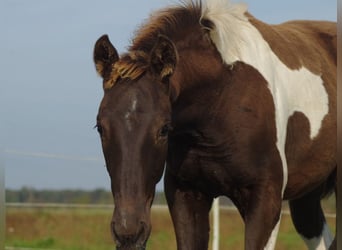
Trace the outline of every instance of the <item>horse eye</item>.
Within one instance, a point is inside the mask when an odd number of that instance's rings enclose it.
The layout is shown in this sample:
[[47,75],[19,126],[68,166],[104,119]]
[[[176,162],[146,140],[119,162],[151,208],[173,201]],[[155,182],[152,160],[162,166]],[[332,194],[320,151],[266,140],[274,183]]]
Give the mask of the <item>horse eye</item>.
[[159,134],[160,137],[164,137],[168,136],[168,134],[171,129],[171,128],[170,124],[167,124],[165,125],[160,129]]
[[101,125],[98,124],[95,126],[97,130],[100,135],[101,137],[103,133],[103,129]]

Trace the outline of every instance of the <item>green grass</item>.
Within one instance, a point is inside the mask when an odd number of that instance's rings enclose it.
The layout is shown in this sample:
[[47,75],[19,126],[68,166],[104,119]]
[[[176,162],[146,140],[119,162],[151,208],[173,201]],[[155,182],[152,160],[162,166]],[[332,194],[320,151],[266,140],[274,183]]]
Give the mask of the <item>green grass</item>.
[[15,240],[12,242],[11,246],[16,247],[21,247],[38,248],[42,248],[47,249],[45,248],[50,248],[54,247],[55,243],[55,239],[51,237],[47,237],[47,238],[33,240],[29,241],[25,241]]
[[[111,209],[58,209],[46,208],[40,209],[18,208],[7,208],[6,221],[6,246],[63,250],[113,250],[114,246],[109,229],[109,224],[111,219],[112,213]],[[176,250],[176,245],[175,238],[169,214],[166,210],[153,210],[152,215],[152,224],[153,226],[151,236],[148,242],[147,249],[152,250]],[[223,210],[220,214],[220,243],[221,249],[243,249],[244,243],[244,225],[240,217],[237,212]],[[288,215],[283,215],[276,247],[277,250],[298,249],[306,249],[304,244],[296,232]],[[335,227],[335,219],[327,219],[333,231]]]

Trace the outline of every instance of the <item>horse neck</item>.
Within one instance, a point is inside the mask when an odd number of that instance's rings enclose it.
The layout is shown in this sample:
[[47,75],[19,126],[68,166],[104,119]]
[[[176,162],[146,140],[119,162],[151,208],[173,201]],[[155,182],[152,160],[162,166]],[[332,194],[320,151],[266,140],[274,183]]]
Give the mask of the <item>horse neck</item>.
[[210,107],[214,105],[220,92],[224,86],[224,80],[229,72],[228,66],[224,65],[220,56],[214,47],[209,47],[204,50],[194,48],[190,50],[180,50],[179,59],[175,73],[171,79],[172,91],[174,96],[173,101],[173,114],[178,120],[182,120],[186,116],[185,120],[191,120],[196,121],[198,117],[203,116],[203,114],[207,114],[209,116],[211,112]]
[[202,42],[202,44],[199,43],[188,46],[187,49],[182,48],[178,48],[179,54],[179,60],[174,74],[171,79],[171,83],[174,94],[173,100],[177,99],[185,93],[189,91],[194,92],[200,88],[208,88],[208,92],[214,86],[216,82],[220,81],[221,76],[227,71],[227,66],[223,62],[221,57],[216,48],[212,44],[211,42]]

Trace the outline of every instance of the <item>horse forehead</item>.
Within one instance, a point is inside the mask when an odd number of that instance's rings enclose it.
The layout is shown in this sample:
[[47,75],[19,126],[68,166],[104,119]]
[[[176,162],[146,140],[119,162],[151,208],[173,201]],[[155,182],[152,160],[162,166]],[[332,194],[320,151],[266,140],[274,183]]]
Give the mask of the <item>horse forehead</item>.
[[[113,110],[122,111],[126,111],[126,110],[131,112],[139,110],[152,109],[152,102],[151,97],[154,96],[153,92],[147,86],[146,88],[135,86],[135,83],[121,83],[127,86],[115,86],[115,88],[109,91],[111,93],[106,94],[104,98],[104,106]],[[114,89],[118,87],[118,89]]]

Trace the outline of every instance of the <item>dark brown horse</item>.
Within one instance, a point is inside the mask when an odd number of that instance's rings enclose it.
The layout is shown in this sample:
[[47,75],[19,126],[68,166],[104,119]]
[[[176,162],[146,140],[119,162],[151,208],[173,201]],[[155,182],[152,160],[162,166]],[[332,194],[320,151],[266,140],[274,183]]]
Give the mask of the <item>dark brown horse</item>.
[[127,53],[119,56],[107,36],[102,36],[95,44],[94,59],[98,73],[103,79],[104,95],[97,118],[97,127],[100,134],[107,168],[110,177],[115,206],[111,228],[118,249],[144,249],[151,230],[150,211],[156,184],[161,178],[166,160],[165,191],[176,234],[178,249],[199,250],[208,248],[209,228],[209,212],[214,197],[225,195],[233,201],[245,222],[245,249],[273,249],[279,225],[282,200],[289,200],[294,225],[310,249],[327,249],[333,240],[325,221],[320,202],[321,198],[335,188],[336,178],[336,22],[293,21],[278,25],[268,25],[251,16],[244,5],[232,4],[224,0],[208,0],[204,3],[194,2],[166,9],[153,14],[149,21],[139,29]]

